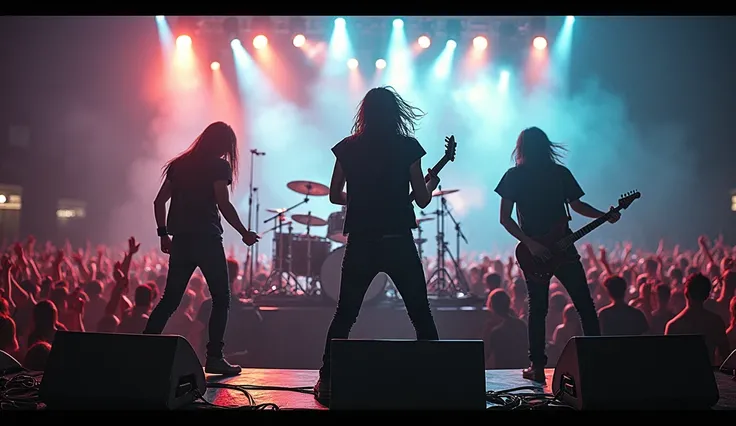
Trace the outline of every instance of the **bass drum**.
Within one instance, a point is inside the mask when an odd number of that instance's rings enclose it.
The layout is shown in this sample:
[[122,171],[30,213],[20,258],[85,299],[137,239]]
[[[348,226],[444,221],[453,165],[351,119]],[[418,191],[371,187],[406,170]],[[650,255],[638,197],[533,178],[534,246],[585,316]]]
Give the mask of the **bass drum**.
[[[341,282],[341,274],[343,257],[345,252],[345,247],[343,246],[331,252],[321,267],[320,281],[323,294],[336,302],[338,302]],[[380,272],[375,277],[369,287],[364,298],[364,303],[374,302],[379,300],[385,295],[390,279],[387,274]]]

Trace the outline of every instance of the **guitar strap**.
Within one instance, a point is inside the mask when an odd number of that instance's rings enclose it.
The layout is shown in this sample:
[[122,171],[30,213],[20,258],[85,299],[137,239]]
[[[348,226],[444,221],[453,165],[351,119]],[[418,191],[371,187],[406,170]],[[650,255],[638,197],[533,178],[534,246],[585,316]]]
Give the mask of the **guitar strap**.
[[568,222],[572,221],[570,210],[569,200],[566,199],[564,203]]

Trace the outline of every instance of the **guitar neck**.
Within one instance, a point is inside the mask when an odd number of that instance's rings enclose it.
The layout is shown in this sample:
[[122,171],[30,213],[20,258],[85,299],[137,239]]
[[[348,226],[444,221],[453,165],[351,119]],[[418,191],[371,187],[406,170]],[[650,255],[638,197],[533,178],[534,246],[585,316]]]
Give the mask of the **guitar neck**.
[[[449,161],[448,155],[444,155],[435,165],[435,166],[431,168],[431,174],[436,176],[444,167]],[[414,191],[413,191],[409,194],[410,200],[411,202],[415,202]],[[428,182],[429,176],[425,176],[425,181]]]
[[449,161],[449,158],[445,155],[436,163],[434,167],[431,168],[431,174],[437,176],[439,173]]
[[561,239],[557,244],[559,248],[564,249],[572,245],[582,238],[608,221],[612,214],[620,212],[623,209],[619,206],[610,211],[581,228],[575,232]]

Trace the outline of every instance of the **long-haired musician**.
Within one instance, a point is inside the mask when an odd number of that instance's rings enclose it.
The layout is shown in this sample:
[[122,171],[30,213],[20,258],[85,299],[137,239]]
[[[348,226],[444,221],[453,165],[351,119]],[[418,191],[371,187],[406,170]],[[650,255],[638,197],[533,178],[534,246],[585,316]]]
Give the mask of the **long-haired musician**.
[[[335,204],[348,206],[343,231],[348,237],[343,263],[339,299],[333,319],[328,331],[319,381],[315,387],[315,396],[323,405],[329,402],[330,344],[332,339],[347,338],[361,308],[364,296],[375,276],[381,271],[389,275],[403,299],[419,340],[438,340],[438,334],[429,306],[424,272],[411,232],[417,225],[411,198],[408,189],[411,184],[417,205],[424,209],[431,200],[431,194],[439,182],[438,176],[424,176],[421,160],[426,152],[413,136],[417,122],[425,113],[410,105],[389,86],[371,89],[361,101],[350,136],[335,145],[332,150],[336,158],[330,186],[330,201]],[[342,191],[347,183],[347,192]]]
[[[236,375],[240,373],[241,367],[227,362],[223,356],[224,338],[228,317],[230,298],[230,287],[227,262],[222,240],[223,230],[220,219],[220,213],[231,226],[240,233],[245,244],[252,245],[258,241],[258,235],[246,229],[230,200],[228,186],[232,187],[238,171],[238,156],[236,135],[230,126],[222,122],[215,122],[206,127],[186,151],[167,162],[163,171],[163,183],[154,201],[154,210],[161,250],[170,256],[167,280],[163,296],[151,314],[144,334],[160,334],[164,329],[168,320],[179,306],[192,274],[198,266],[205,277],[212,299],[212,309],[209,320],[209,339],[205,369],[208,374]],[[166,203],[171,200],[167,219]]]
[[[535,239],[546,235],[562,223],[565,228],[564,232],[571,232],[565,223],[570,220],[568,206],[577,213],[590,218],[597,218],[606,214],[582,201],[583,191],[569,169],[561,164],[565,147],[551,142],[545,132],[535,126],[522,131],[518,137],[513,154],[516,165],[505,173],[495,190],[501,196],[500,221],[506,230],[528,248],[532,255],[542,260],[551,257],[549,249]],[[544,370],[547,360],[545,351],[546,339],[545,323],[548,308],[549,290],[549,280],[524,273],[528,288],[529,306],[528,323],[530,367],[523,371],[523,376],[528,379],[544,382]],[[585,335],[600,335],[600,329],[597,314],[587,284],[586,274],[573,245],[570,249],[570,261],[557,268],[554,274],[565,287],[579,314]],[[519,223],[511,217],[515,205]],[[621,217],[616,213],[609,219],[613,223]]]

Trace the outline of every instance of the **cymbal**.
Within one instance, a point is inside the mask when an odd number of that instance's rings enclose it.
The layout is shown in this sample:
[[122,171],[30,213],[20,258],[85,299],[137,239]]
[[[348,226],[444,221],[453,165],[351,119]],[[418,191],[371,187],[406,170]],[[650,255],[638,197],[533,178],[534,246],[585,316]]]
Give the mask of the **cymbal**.
[[427,239],[425,238],[418,238],[414,240],[415,244],[419,245],[423,244],[427,242]]
[[447,189],[449,190],[434,191],[432,194],[433,197],[449,195],[460,191],[459,189]]
[[310,181],[293,181],[288,183],[287,182],[287,187],[293,191],[303,195],[314,196],[325,196],[329,194],[329,188],[322,184]]
[[269,213],[278,214],[285,212],[287,210],[284,208],[275,208],[277,209],[270,208],[265,210]]
[[432,217],[421,217],[423,218],[416,219],[417,224],[419,224],[423,222],[430,221],[432,221],[436,218]]
[[291,216],[292,220],[303,225],[306,225],[314,227],[327,226],[327,221],[321,218],[315,216],[302,214],[296,214]]

